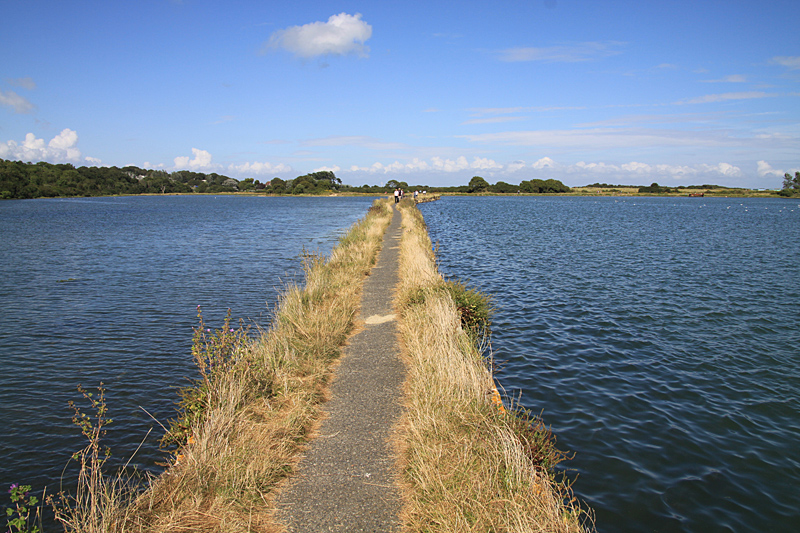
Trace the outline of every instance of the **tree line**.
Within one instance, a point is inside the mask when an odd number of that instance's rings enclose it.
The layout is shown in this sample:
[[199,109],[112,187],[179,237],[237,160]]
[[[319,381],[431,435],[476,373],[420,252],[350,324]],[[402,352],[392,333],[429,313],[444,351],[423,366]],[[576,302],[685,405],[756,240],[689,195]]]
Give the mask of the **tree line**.
[[215,193],[245,191],[284,195],[319,194],[342,192],[385,194],[399,188],[409,191],[418,190],[445,193],[567,193],[571,189],[556,179],[533,179],[514,185],[501,181],[491,185],[482,177],[474,176],[467,186],[433,187],[425,185],[410,185],[405,181],[389,180],[385,185],[368,185],[356,186],[344,185],[332,171],[318,171],[287,180],[276,177],[264,183],[252,178],[240,180],[216,173],[204,173],[185,170],[171,172],[145,169],[134,166],[116,167],[76,166],[69,164],[33,163],[0,159],[0,199],[28,199],[32,198],[98,196],[140,194]]
[[22,199],[46,197],[102,196],[126,194],[156,194],[202,192],[233,192],[238,190],[238,180],[214,173],[208,174],[186,171],[167,172],[160,170],[146,170],[135,166],[117,167],[76,167],[71,164],[53,164],[45,162],[28,163],[0,159],[0,199]]

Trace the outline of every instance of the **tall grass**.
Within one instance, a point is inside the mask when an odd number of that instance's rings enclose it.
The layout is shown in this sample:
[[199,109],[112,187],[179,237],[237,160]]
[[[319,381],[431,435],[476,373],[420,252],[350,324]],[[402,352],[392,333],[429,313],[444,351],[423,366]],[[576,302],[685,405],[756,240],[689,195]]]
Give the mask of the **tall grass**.
[[196,333],[193,354],[201,374],[194,386],[181,392],[181,415],[174,421],[164,442],[175,447],[172,465],[138,494],[118,489],[108,477],[95,475],[102,470],[102,459],[83,465],[79,495],[88,491],[91,495],[67,501],[60,519],[67,532],[171,532],[178,531],[211,532],[278,531],[282,528],[272,518],[274,488],[294,470],[298,457],[320,416],[320,405],[335,362],[356,319],[363,279],[374,263],[393,210],[387,200],[378,200],[339,242],[328,258],[306,253],[304,263],[305,285],[289,285],[281,293],[272,326],[252,339],[225,323],[222,329],[209,335],[202,320]]
[[539,419],[513,404],[501,409],[494,400],[497,396],[490,363],[482,354],[482,338],[470,325],[490,304],[462,285],[445,282],[438,272],[428,235],[420,213],[412,203],[402,203],[401,209],[403,216],[399,298],[402,308],[400,324],[408,367],[405,389],[405,414],[399,429],[400,466],[404,485],[405,504],[402,516],[407,532],[581,532],[591,528],[591,514],[580,509],[565,480],[557,478],[552,468],[566,456],[555,447],[554,437]]

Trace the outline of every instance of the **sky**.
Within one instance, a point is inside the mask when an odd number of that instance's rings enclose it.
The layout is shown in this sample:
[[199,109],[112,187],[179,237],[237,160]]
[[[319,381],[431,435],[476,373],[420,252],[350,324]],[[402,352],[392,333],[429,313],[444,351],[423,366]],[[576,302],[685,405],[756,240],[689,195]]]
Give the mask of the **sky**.
[[318,170],[332,170],[346,185],[383,184],[392,179],[418,185],[463,185],[477,174],[491,183],[555,178],[570,186],[600,183],[680,186],[707,183],[756,188],[780,188],[784,172],[800,171],[800,4],[797,0],[657,1],[572,0],[418,1],[137,0],[91,1],[0,0],[0,158],[14,160],[221,173],[239,179],[289,179]]

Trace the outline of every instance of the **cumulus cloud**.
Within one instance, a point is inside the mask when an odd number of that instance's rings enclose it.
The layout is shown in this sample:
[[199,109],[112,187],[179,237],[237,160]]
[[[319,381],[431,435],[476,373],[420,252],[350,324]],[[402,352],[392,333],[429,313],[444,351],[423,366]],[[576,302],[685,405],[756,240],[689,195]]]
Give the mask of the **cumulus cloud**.
[[587,42],[568,45],[544,47],[519,47],[506,49],[499,52],[499,60],[506,62],[523,62],[538,61],[551,63],[556,62],[564,62],[571,63],[588,61],[619,54],[618,49],[623,43],[610,41],[608,42]]
[[569,174],[585,174],[587,179],[594,175],[608,177],[610,176],[620,180],[628,179],[642,183],[654,179],[661,179],[680,180],[690,178],[696,179],[733,178],[740,178],[745,176],[739,167],[722,162],[715,165],[701,164],[695,166],[662,164],[650,164],[633,161],[618,165],[602,162],[588,162],[581,161],[573,165],[566,166],[562,169]]
[[272,34],[269,40],[261,50],[265,52],[275,49],[285,49],[298,57],[307,59],[321,56],[354,54],[363,57],[368,57],[369,48],[363,44],[372,36],[372,27],[361,19],[361,14],[350,15],[346,13],[340,13],[329,18],[327,22],[315,22],[299,26],[295,26],[278,31]]
[[35,108],[33,104],[25,98],[12,91],[10,90],[6,92],[0,91],[0,105],[8,106],[13,109],[15,113],[23,114],[32,112]]
[[532,168],[537,169],[549,168],[553,168],[556,166],[555,161],[548,157],[543,157],[536,161],[532,166]]
[[777,177],[781,178],[784,176],[785,172],[779,169],[774,169],[767,161],[761,160],[757,162],[757,175],[760,177]]
[[194,171],[207,170],[211,170],[215,167],[212,166],[212,156],[208,151],[195,148],[192,148],[193,158],[186,156],[174,157],[174,164],[176,169],[187,169]]
[[[500,179],[515,182],[536,178],[545,179],[554,178],[573,185],[578,185],[598,181],[638,184],[648,184],[655,181],[665,184],[723,182],[735,181],[747,177],[740,167],[727,163],[686,165],[656,164],[634,161],[623,163],[613,163],[601,161],[579,161],[575,163],[563,163],[545,156],[530,164],[517,160],[503,165],[489,158],[474,157],[471,162],[464,155],[453,159],[442,157],[431,157],[429,161],[414,159],[409,162],[395,161],[389,164],[377,162],[369,166],[352,166],[341,170],[344,174],[385,175],[417,175],[409,179],[425,181],[439,175],[441,179],[465,181],[474,174],[482,175],[493,183]],[[772,170],[764,161],[759,164],[760,175],[781,177],[783,171]]]
[[331,172],[338,172],[342,169],[339,166],[335,165],[333,166],[325,166],[314,169],[312,172],[322,172],[326,171]]
[[232,173],[239,175],[252,176],[263,176],[292,172],[292,167],[281,163],[276,165],[266,162],[247,162],[240,164],[232,164],[228,166],[228,170]]
[[460,155],[456,160],[434,156],[429,162],[418,158],[413,158],[410,162],[402,163],[398,161],[388,164],[377,162],[367,167],[353,165],[344,171],[375,174],[410,173],[432,172],[451,173],[469,170],[474,171],[497,171],[503,169],[502,165],[491,159],[487,158],[474,157],[471,162],[465,157]]
[[18,143],[12,140],[0,145],[0,158],[27,161],[45,161],[53,163],[70,162],[80,162],[81,152],[77,147],[78,137],[77,133],[67,127],[47,143],[42,139],[37,137],[32,133],[27,134],[24,141]]

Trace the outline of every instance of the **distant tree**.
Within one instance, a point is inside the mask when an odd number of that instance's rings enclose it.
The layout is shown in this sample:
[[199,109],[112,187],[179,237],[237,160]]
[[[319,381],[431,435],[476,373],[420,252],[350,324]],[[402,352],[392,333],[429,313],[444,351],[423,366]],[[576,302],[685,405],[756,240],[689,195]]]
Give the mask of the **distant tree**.
[[486,191],[490,186],[488,182],[483,178],[479,176],[474,176],[470,181],[468,186],[469,192],[473,193],[482,192]]
[[782,190],[780,191],[780,195],[785,197],[792,196],[800,194],[800,171],[796,171],[793,177],[790,173],[785,173],[784,178]]
[[386,186],[387,189],[393,189],[400,188],[406,190],[409,188],[408,184],[407,182],[399,181],[394,179],[390,179],[392,180],[387,181]]
[[286,181],[278,177],[274,177],[269,183],[268,192],[275,194],[282,194],[286,192]]
[[660,187],[658,183],[654,182],[650,186],[644,187],[639,187],[638,190],[639,193],[646,193],[653,194],[666,193],[670,192],[670,188],[661,186]]
[[499,181],[492,186],[488,189],[492,192],[501,193],[516,193],[521,189],[517,186],[501,181]]

